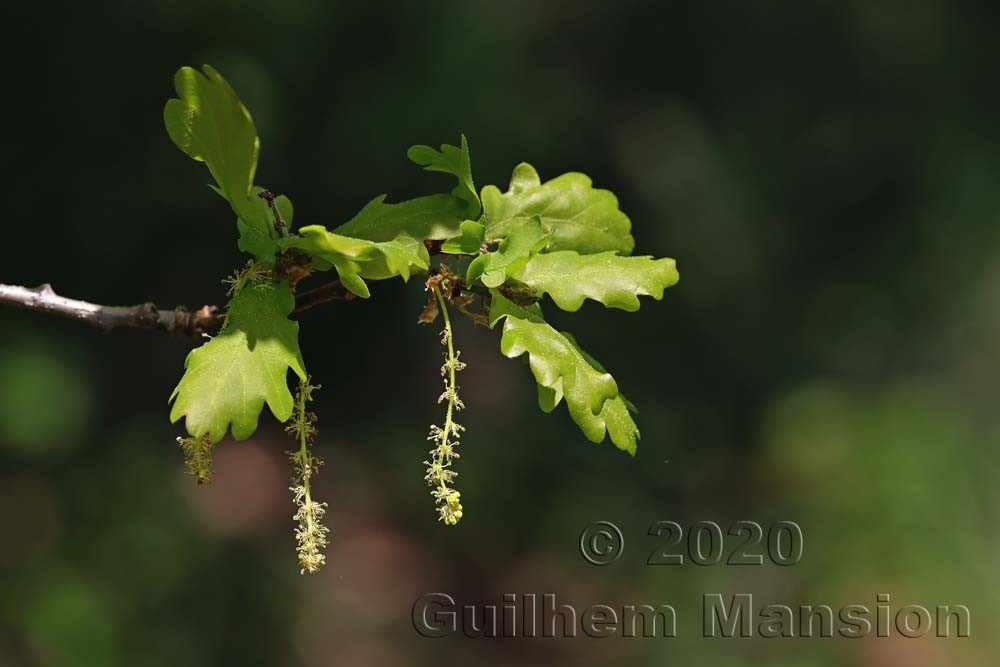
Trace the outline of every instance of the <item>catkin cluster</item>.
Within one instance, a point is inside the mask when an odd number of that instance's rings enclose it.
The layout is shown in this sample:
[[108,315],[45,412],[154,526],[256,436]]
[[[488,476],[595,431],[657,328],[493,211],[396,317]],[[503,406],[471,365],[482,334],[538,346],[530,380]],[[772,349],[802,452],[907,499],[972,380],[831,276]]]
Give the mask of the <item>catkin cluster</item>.
[[445,361],[441,368],[445,389],[438,399],[438,403],[447,402],[446,416],[443,426],[431,425],[428,439],[436,445],[430,452],[430,460],[423,463],[427,466],[425,479],[430,486],[441,521],[448,525],[455,525],[462,518],[463,510],[460,500],[460,494],[452,485],[457,474],[452,468],[453,462],[461,456],[456,450],[464,428],[454,420],[454,414],[465,407],[458,394],[456,374],[467,366],[460,359],[460,352],[454,349],[453,335],[445,304],[436,286],[434,291],[439,303],[445,324],[441,337],[441,344],[446,346]]
[[205,484],[210,483],[213,475],[211,454],[213,447],[208,435],[206,434],[199,437],[176,438],[178,444],[182,449],[184,454],[187,473],[196,478],[198,484]]
[[293,517],[297,524],[295,534],[301,574],[318,572],[325,563],[324,549],[328,544],[329,529],[322,522],[328,504],[316,502],[311,495],[311,480],[317,473],[323,462],[321,458],[312,455],[312,445],[318,433],[316,415],[305,408],[312,399],[312,392],[320,387],[311,385],[307,379],[299,385],[293,417],[286,426],[286,432],[299,442],[299,450],[286,452],[293,467],[293,473],[291,490],[297,510]]

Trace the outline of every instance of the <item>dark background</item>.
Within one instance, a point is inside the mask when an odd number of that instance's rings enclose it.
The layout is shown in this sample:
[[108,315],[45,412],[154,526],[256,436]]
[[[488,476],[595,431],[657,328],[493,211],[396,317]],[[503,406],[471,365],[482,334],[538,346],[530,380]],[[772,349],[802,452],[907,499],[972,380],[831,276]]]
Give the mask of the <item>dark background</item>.
[[[455,529],[436,522],[422,476],[427,424],[440,420],[437,329],[415,324],[423,295],[418,282],[375,284],[370,302],[335,303],[301,317],[303,353],[317,382],[323,468],[316,495],[328,502],[332,541],[323,573],[300,578],[295,564],[285,438],[267,414],[252,440],[217,447],[217,483],[202,489],[185,476],[166,402],[193,342],[135,330],[100,335],[75,323],[7,308],[0,310],[0,665],[360,665],[475,664],[986,665],[997,651],[1000,417],[995,406],[1000,368],[1000,143],[996,4],[936,1],[742,2],[533,2],[341,3],[289,0],[252,2],[163,1],[24,5],[6,16],[7,45],[24,41],[5,61],[2,108],[4,185],[0,283],[48,283],[67,296],[114,304],[199,305],[224,301],[221,279],[241,263],[231,212],[206,186],[209,174],[170,144],[160,115],[178,66],[211,63],[229,79],[252,112],[263,142],[257,181],[294,199],[297,224],[346,222],[370,197],[387,191],[392,201],[452,187],[404,159],[410,144],[470,141],[476,185],[505,185],[516,162],[530,161],[545,179],[577,169],[616,193],[633,222],[638,253],[677,258],[682,282],[633,314],[588,305],[576,314],[548,312],[611,370],[639,410],[643,436],[636,459],[584,439],[566,413],[541,414],[528,369],[498,354],[498,334],[458,322],[466,432],[459,470],[466,516]],[[678,639],[423,639],[410,625],[412,601],[431,591],[449,592],[462,604],[500,604],[502,593],[554,593],[572,605],[673,604],[679,615]],[[972,638],[702,639],[700,595],[755,592],[757,604],[875,605],[877,593],[891,593],[893,607],[966,603],[972,614]],[[658,519],[800,523],[806,551],[795,566],[646,566],[659,541],[646,531]],[[599,519],[616,521],[626,536],[624,556],[605,569],[588,565],[577,552],[580,530]]]

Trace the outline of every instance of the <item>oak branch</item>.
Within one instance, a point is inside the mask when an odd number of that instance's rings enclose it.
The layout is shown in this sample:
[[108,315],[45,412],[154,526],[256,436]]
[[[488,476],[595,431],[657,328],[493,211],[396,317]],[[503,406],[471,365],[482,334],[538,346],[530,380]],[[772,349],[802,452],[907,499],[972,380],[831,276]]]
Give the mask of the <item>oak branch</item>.
[[[24,309],[52,314],[86,323],[104,332],[117,328],[134,328],[160,331],[173,335],[197,337],[218,333],[224,320],[224,315],[216,306],[206,305],[193,312],[181,307],[170,310],[162,310],[152,303],[145,303],[132,306],[106,306],[60,296],[47,283],[34,288],[0,284],[0,304],[7,304]],[[297,296],[295,312],[300,312],[329,301],[348,300],[354,297],[336,281],[301,293]]]

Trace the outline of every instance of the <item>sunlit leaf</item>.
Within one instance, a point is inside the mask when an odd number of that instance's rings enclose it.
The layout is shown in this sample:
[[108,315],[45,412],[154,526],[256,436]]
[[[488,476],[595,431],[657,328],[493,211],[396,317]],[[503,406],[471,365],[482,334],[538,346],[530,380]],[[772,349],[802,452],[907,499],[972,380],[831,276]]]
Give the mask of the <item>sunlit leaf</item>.
[[639,310],[640,305],[638,296],[647,295],[657,300],[662,298],[664,289],[677,283],[679,277],[674,259],[654,259],[650,257],[624,257],[611,252],[583,255],[570,251],[537,253],[507,271],[511,277],[526,285],[538,294],[547,293],[562,310],[578,311],[585,299],[592,299],[606,306],[631,311]]
[[205,163],[217,184],[213,189],[228,202],[236,214],[240,236],[239,247],[254,256],[257,262],[273,267],[275,248],[273,242],[277,237],[268,205],[255,195],[262,189],[253,185],[259,151],[259,140],[252,118],[232,88],[216,70],[205,64],[203,74],[190,67],[183,67],[176,72],[174,82],[178,97],[168,100],[163,113],[166,129],[173,142],[191,158]]
[[511,234],[500,243],[496,251],[481,255],[471,262],[467,271],[466,281],[470,285],[479,278],[488,287],[496,287],[504,283],[509,276],[519,271],[532,253],[538,251],[548,240],[548,236],[543,233],[540,222],[537,216],[513,230]]
[[336,234],[319,225],[310,225],[299,230],[299,236],[291,236],[280,240],[279,245],[283,249],[295,248],[322,261],[315,268],[335,268],[343,285],[353,293],[364,298],[371,296],[363,278],[378,280],[401,276],[406,282],[414,271],[426,271],[429,267],[429,257],[426,249],[422,243],[408,236],[402,235],[390,241],[378,242]]
[[441,253],[457,255],[460,254],[475,255],[481,250],[484,239],[485,229],[483,225],[478,222],[470,220],[466,220],[461,223],[460,234],[445,241],[441,247]]
[[402,234],[418,240],[444,240],[460,234],[460,224],[463,219],[463,202],[448,195],[440,194],[411,199],[397,204],[384,203],[385,195],[374,198],[351,220],[333,230],[336,234],[378,242],[390,241]]
[[243,287],[230,302],[226,324],[219,334],[189,354],[185,362],[185,373],[171,396],[173,403],[170,418],[173,423],[184,418],[188,434],[197,437],[207,434],[213,443],[221,440],[231,425],[233,437],[238,440],[247,439],[256,429],[259,416],[265,402],[279,422],[288,420],[293,408],[293,399],[287,384],[287,373],[290,368],[300,378],[305,379],[305,370],[298,343],[298,323],[287,318],[294,308],[294,298],[287,283],[264,282]]
[[511,359],[527,353],[531,370],[539,387],[539,405],[543,411],[550,412],[565,398],[570,415],[591,442],[601,442],[607,433],[617,447],[634,455],[639,434],[615,381],[611,375],[594,367],[578,348],[575,342],[549,325],[542,317],[538,307],[523,308],[511,302],[494,289],[490,311],[490,326],[494,328],[500,320],[504,320],[501,342],[501,352]]
[[593,188],[591,179],[582,173],[567,173],[542,184],[536,170],[528,163],[521,163],[514,170],[508,191],[504,193],[494,186],[487,186],[481,191],[487,240],[507,237],[517,228],[538,216],[544,232],[551,235],[546,251],[573,250],[585,254],[612,251],[625,255],[630,254],[634,246],[634,240],[630,233],[631,224],[627,216],[619,210],[617,198],[610,191]]
[[408,158],[417,164],[423,166],[426,170],[446,173],[454,175],[458,180],[458,184],[452,192],[452,196],[466,203],[465,217],[470,218],[477,218],[481,211],[481,203],[474,184],[471,171],[468,143],[464,134],[461,138],[461,147],[445,144],[441,145],[441,150],[437,151],[429,146],[419,145],[412,146],[407,153]]
[[231,87],[216,70],[205,64],[203,74],[190,67],[182,67],[175,75],[174,81],[178,98],[168,100],[164,109],[164,121],[169,135],[176,145],[193,159],[205,162],[225,197],[247,196],[253,183],[259,149],[259,142],[252,118]]
[[[237,220],[239,233],[238,247],[253,256],[256,262],[272,268],[274,267],[276,253],[280,251],[277,236],[274,231],[274,221],[273,214],[265,201],[256,195],[264,189],[256,185],[252,190],[244,215]],[[291,201],[284,195],[275,197],[274,204],[286,225],[291,229],[293,218],[293,209]],[[252,220],[253,224],[244,223],[244,218]]]

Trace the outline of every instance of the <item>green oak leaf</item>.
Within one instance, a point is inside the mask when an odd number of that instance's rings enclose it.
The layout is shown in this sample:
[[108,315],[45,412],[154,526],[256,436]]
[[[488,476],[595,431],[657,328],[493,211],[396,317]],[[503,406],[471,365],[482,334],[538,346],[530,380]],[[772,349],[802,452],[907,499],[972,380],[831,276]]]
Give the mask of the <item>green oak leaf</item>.
[[[630,413],[638,413],[635,407],[622,393],[614,398],[606,401],[599,416],[599,421],[603,422],[608,433],[611,437],[613,443],[620,449],[629,453],[634,456],[636,451],[640,433]],[[538,401],[541,410],[547,414],[552,412],[562,399],[562,393],[550,388],[538,385]],[[580,350],[582,356],[587,357],[584,351]],[[564,336],[568,332],[562,332]]]
[[632,405],[622,394],[618,396],[607,401],[602,409],[599,419],[603,422],[612,441],[617,447],[633,456],[635,455],[640,437],[640,432],[630,412]]
[[353,219],[332,230],[339,235],[379,242],[390,241],[402,234],[418,240],[444,240],[460,234],[460,224],[464,217],[464,203],[448,195],[440,194],[411,199],[397,204],[384,203],[385,195],[373,198]]
[[601,368],[596,368],[577,346],[574,340],[550,326],[542,317],[539,307],[521,308],[507,299],[498,291],[493,288],[490,312],[491,329],[504,318],[500,352],[512,359],[527,353],[531,370],[539,387],[539,405],[543,411],[550,412],[565,398],[570,415],[591,442],[601,442],[607,433],[618,448],[635,455],[639,433],[613,377]]
[[610,191],[593,188],[591,179],[582,173],[567,173],[542,184],[536,170],[528,163],[521,163],[514,170],[508,191],[504,193],[494,186],[487,186],[482,190],[483,217],[487,239],[504,238],[536,216],[540,217],[543,231],[552,235],[546,251],[573,250],[585,254],[613,251],[623,255],[630,254],[634,246],[630,220],[618,207],[618,200]]
[[[294,209],[291,201],[286,195],[277,195],[274,200],[274,205],[289,231],[293,228],[294,216]],[[271,216],[272,227],[273,229],[273,213]]]
[[254,226],[248,224],[238,217],[237,222],[239,234],[237,245],[239,249],[253,256],[256,262],[273,269],[275,265],[275,254],[280,250],[277,241],[271,235]]
[[470,220],[466,220],[461,223],[460,229],[461,233],[457,236],[448,239],[441,244],[441,253],[456,255],[460,254],[471,255],[477,255],[481,248],[485,237],[485,229],[483,225],[478,222]]
[[[587,361],[592,366],[598,371],[603,373],[608,372],[602,364],[591,355],[581,348],[573,335],[567,331],[562,331],[563,336],[567,338]],[[627,407],[630,412],[638,414],[638,408],[620,392],[619,397]]]
[[226,322],[221,332],[203,345],[190,352],[185,362],[185,373],[169,399],[174,402],[170,415],[171,423],[184,418],[187,432],[196,438],[207,434],[212,443],[222,440],[231,424],[233,437],[238,440],[247,439],[256,429],[259,416],[265,402],[279,422],[287,420],[293,411],[293,398],[286,382],[289,367],[304,381],[306,375],[298,341],[299,324],[287,318],[294,308],[294,297],[287,283],[266,282],[244,286],[230,302]]
[[183,67],[175,73],[174,83],[179,98],[169,99],[164,109],[164,120],[169,136],[180,149],[195,160],[205,162],[225,197],[247,196],[252,185],[259,152],[259,141],[252,118],[231,87],[215,69],[205,64],[203,74],[190,67]]
[[[236,220],[240,234],[238,241],[239,249],[252,255],[258,263],[271,268],[275,267],[275,256],[280,250],[274,228],[273,214],[265,201],[256,195],[265,189],[255,185],[248,202],[253,205],[248,207],[244,214],[255,223],[249,224],[241,217]],[[275,198],[274,203],[287,227],[291,229],[293,218],[293,209],[291,201],[284,194]]]
[[426,145],[414,145],[407,152],[407,157],[416,164],[423,166],[426,170],[446,173],[454,175],[458,180],[458,184],[452,191],[452,196],[465,202],[466,206],[465,217],[470,218],[478,218],[481,211],[481,203],[473,181],[467,140],[464,133],[461,138],[461,148],[442,143],[440,152]]
[[321,260],[313,266],[321,270],[333,267],[338,273],[342,284],[353,293],[367,299],[371,294],[363,278],[379,280],[401,275],[406,282],[414,271],[426,271],[429,267],[429,255],[423,243],[403,234],[390,241],[378,242],[346,236],[329,231],[321,225],[310,225],[299,230],[300,236],[292,236],[279,240],[280,249],[295,248]]
[[360,275],[365,278],[375,280],[382,280],[398,276],[402,277],[404,282],[409,280],[411,274],[426,272],[429,267],[429,257],[428,252],[424,244],[409,236],[401,235],[391,241],[375,243],[375,248],[369,257],[364,257],[359,260],[361,268]]
[[657,300],[662,299],[664,289],[677,283],[679,279],[675,261],[669,258],[657,259],[648,256],[624,257],[611,252],[582,255],[571,250],[535,254],[507,273],[539,294],[548,293],[559,308],[573,312],[580,308],[585,299],[592,299],[612,308],[634,311],[640,308],[639,295],[648,295]]
[[205,64],[203,74],[190,67],[179,68],[173,80],[178,97],[167,101],[163,114],[165,126],[172,141],[189,157],[205,163],[217,184],[213,189],[228,202],[238,218],[241,249],[253,255],[258,262],[274,267],[274,242],[277,236],[267,204],[255,195],[263,188],[253,186],[259,152],[259,140],[253,120],[233,89],[217,71]]
[[533,253],[538,252],[548,241],[550,237],[542,232],[541,220],[536,216],[524,224],[512,230],[511,234],[501,241],[496,251],[481,255],[471,262],[467,270],[466,283],[471,286],[476,279],[481,279],[484,285],[492,288],[503,284],[509,276],[517,272]]
[[[622,449],[628,451],[634,455],[640,433],[630,413],[638,413],[638,408],[620,391],[618,396],[607,401],[602,409],[601,416],[613,441]],[[538,396],[540,408],[547,413],[551,412],[558,404],[562,397],[562,393],[538,384]],[[580,347],[574,336],[566,330],[561,334],[571,343],[585,360],[596,370],[601,373],[607,373],[605,367],[592,356]]]

